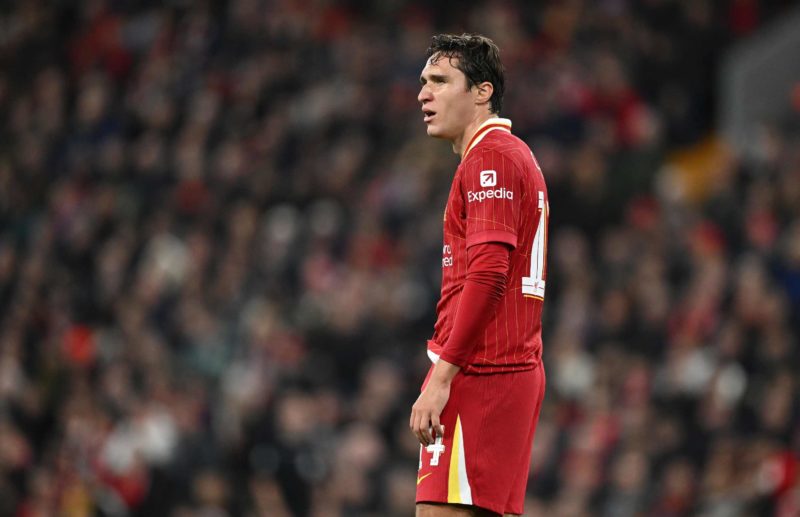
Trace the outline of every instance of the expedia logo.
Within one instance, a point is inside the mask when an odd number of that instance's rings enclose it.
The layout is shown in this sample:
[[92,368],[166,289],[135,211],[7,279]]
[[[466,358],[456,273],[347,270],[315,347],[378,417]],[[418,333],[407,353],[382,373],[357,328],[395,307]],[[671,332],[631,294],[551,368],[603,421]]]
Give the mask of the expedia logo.
[[482,202],[486,199],[494,199],[492,198],[513,200],[513,192],[503,187],[496,190],[488,190],[476,192],[468,191],[468,202]]
[[480,183],[481,187],[485,188],[490,187],[494,187],[496,184],[496,171],[492,170],[485,170],[480,172]]

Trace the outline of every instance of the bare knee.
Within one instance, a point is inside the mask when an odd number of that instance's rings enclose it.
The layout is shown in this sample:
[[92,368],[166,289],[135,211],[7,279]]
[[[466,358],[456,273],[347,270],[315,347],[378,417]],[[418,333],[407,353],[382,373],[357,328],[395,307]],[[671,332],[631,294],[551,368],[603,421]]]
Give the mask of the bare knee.
[[444,504],[426,503],[418,503],[416,506],[416,517],[471,517],[474,515],[469,507],[465,506]]
[[485,509],[474,506],[436,503],[417,503],[416,508],[416,517],[498,517],[498,514]]

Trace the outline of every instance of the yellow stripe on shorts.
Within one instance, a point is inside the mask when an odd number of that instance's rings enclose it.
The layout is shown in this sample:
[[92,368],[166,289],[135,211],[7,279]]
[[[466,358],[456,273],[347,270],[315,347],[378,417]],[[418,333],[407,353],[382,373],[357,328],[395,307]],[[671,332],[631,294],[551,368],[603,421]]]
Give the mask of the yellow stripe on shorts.
[[451,451],[448,480],[448,503],[465,504],[472,504],[471,490],[467,476],[462,431],[460,420],[460,415],[458,415],[454,432],[453,442]]

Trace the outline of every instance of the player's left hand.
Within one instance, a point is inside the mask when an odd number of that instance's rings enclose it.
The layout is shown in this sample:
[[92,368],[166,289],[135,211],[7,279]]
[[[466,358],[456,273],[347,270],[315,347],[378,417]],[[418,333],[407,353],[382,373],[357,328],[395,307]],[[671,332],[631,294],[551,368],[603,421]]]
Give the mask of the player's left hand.
[[449,398],[450,390],[450,383],[429,382],[412,407],[410,419],[410,428],[422,445],[426,446],[434,443],[434,438],[443,434],[443,429],[440,423],[440,416]]

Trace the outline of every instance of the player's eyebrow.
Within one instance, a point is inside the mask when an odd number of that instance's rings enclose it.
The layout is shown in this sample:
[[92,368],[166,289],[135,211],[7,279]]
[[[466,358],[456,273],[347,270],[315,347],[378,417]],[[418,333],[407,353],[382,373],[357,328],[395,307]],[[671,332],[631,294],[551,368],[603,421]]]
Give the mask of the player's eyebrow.
[[[437,74],[433,74],[429,75],[430,80],[431,80],[438,83],[445,82],[446,78],[446,76],[445,75]],[[424,85],[425,84],[426,84],[428,80],[424,76],[420,76],[420,84]]]

